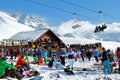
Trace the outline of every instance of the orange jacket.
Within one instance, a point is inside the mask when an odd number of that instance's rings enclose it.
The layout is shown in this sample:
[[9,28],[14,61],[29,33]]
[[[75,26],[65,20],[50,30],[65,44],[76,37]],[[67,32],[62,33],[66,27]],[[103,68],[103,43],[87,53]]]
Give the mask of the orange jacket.
[[22,66],[22,64],[27,64],[27,63],[24,58],[22,58],[20,57],[17,62],[16,65],[17,68],[21,68]]

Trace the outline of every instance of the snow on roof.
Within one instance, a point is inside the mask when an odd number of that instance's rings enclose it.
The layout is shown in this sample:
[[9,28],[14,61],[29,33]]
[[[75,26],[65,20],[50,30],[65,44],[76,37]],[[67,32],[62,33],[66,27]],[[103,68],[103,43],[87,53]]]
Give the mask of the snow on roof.
[[33,41],[37,39],[41,36],[46,32],[49,30],[46,29],[42,29],[42,30],[28,31],[20,32],[11,37],[10,39],[14,39],[19,40],[17,39],[23,40],[27,40],[32,41],[33,39]]
[[80,37],[82,38],[72,38],[64,37],[60,37],[60,38],[66,45],[69,44],[82,44],[80,45],[88,44],[101,43],[102,43],[102,46],[106,48],[104,49],[110,49],[115,53],[116,48],[119,47],[120,47],[120,43],[119,42],[107,41],[103,41],[92,39],[88,39]]
[[66,45],[69,44],[87,44],[87,42],[84,38],[84,40],[79,38],[75,38],[65,37],[59,37]]

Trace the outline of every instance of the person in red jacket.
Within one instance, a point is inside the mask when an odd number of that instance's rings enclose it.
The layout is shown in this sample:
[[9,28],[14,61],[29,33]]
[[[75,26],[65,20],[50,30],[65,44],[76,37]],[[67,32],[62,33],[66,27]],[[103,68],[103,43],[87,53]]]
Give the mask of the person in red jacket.
[[29,71],[30,68],[27,61],[24,59],[24,55],[21,55],[20,58],[19,57],[16,63],[16,67],[18,68],[18,73],[19,71],[22,75],[24,69],[28,69]]
[[120,48],[117,48],[117,52],[118,62],[119,70],[118,68],[119,71],[119,75],[120,73]]

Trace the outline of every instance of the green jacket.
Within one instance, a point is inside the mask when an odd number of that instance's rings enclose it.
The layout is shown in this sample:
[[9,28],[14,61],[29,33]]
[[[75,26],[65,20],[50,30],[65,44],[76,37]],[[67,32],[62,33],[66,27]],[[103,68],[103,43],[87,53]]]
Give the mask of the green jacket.
[[17,70],[17,68],[16,67],[12,65],[7,63],[5,60],[1,59],[0,60],[0,77],[1,77],[5,74],[7,70],[9,70],[14,69],[12,70]]
[[38,58],[39,57],[35,56],[33,57],[35,62],[38,62]]
[[25,57],[25,59],[28,63],[29,61],[28,53]]

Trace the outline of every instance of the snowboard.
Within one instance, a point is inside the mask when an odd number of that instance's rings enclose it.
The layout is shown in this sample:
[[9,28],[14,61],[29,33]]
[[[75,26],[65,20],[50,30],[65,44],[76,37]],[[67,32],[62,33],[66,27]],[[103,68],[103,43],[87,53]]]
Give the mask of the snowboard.
[[44,77],[39,75],[34,77],[29,78],[29,80],[40,80]]
[[64,71],[65,73],[74,75],[74,74],[73,70],[67,69],[69,68],[64,68]]
[[114,73],[120,74],[120,69],[119,68],[115,68],[114,71]]

